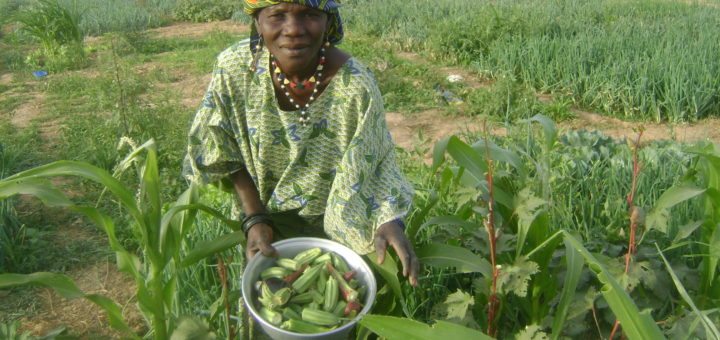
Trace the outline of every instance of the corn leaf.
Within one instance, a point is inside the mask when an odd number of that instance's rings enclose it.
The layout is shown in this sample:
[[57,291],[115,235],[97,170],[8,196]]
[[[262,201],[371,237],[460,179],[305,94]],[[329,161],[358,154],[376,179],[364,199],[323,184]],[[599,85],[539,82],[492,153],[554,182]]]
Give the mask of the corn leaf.
[[361,325],[371,330],[376,334],[389,340],[445,340],[449,339],[458,340],[491,340],[494,339],[479,331],[452,323],[443,321],[438,321],[432,326],[410,319],[389,316],[367,315],[360,320]]
[[40,178],[60,176],[79,176],[101,184],[108,188],[120,201],[130,214],[137,221],[143,221],[142,215],[136,205],[133,194],[119,181],[102,169],[86,163],[71,161],[58,161],[46,165],[27,170],[3,179],[0,183],[36,178]]
[[481,257],[464,248],[460,247],[436,243],[431,243],[417,250],[416,254],[422,264],[438,267],[455,267],[457,271],[467,273],[478,272],[487,277],[491,277],[491,266],[489,262]]
[[7,288],[15,286],[33,285],[51,288],[60,296],[67,299],[83,298],[97,305],[106,311],[110,326],[129,335],[134,336],[133,331],[125,324],[120,307],[113,301],[101,295],[93,294],[86,294],[76,286],[76,285],[70,278],[65,275],[45,272],[39,272],[25,275],[19,274],[0,274],[0,288]]
[[432,164],[432,168],[431,170],[433,173],[443,164],[445,159],[445,155],[450,137],[438,141],[434,146],[433,149],[432,161],[433,160]]
[[448,152],[458,164],[467,170],[467,175],[471,176],[476,184],[485,180],[485,174],[487,170],[487,161],[477,152],[471,147],[458,138],[454,136],[448,140],[447,149]]
[[691,308],[701,321],[705,329],[708,339],[716,340],[720,340],[720,332],[717,327],[705,314],[700,311],[691,298],[672,268],[657,244],[655,244],[659,254],[664,262],[667,269],[680,295],[683,299]]
[[581,256],[578,250],[573,247],[567,240],[564,240],[566,249],[565,259],[566,259],[567,270],[563,287],[553,320],[552,333],[550,339],[553,340],[557,340],[561,333],[571,304],[582,273],[583,264]]
[[541,114],[536,114],[536,115],[528,119],[520,121],[523,122],[530,123],[535,122],[539,123],[542,127],[544,132],[545,142],[544,146],[547,151],[551,150],[557,139],[557,130],[553,121],[547,117]]
[[604,285],[601,290],[604,297],[613,312],[621,324],[624,332],[630,340],[650,340],[665,339],[664,335],[657,326],[655,322],[647,312],[640,312],[627,293],[602,264],[574,237],[568,233],[565,233],[565,240],[583,256],[591,269],[595,273],[602,284]]
[[199,243],[181,262],[181,267],[186,267],[206,257],[228,249],[238,244],[241,244],[245,239],[245,235],[243,231],[238,231],[223,235],[213,240]]
[[[487,145],[487,150],[491,159],[490,160],[503,162],[509,164],[518,171],[518,178],[525,178],[526,171],[524,163],[520,157],[516,153],[502,148],[490,141]],[[471,146],[474,151],[480,155],[485,155],[485,149],[486,141],[483,138]],[[485,160],[486,164],[487,160]]]

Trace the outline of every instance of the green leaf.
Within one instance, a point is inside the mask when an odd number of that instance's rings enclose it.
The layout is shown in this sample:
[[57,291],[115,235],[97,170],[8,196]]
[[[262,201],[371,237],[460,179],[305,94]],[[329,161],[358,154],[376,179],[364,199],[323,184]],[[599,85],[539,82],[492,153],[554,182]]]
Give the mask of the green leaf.
[[557,340],[561,333],[573,298],[581,275],[582,274],[583,264],[581,256],[578,250],[574,248],[564,239],[566,250],[565,258],[567,270],[564,283],[556,310],[555,315],[553,315],[553,322],[551,340]]
[[544,133],[545,141],[545,145],[544,145],[546,152],[552,149],[557,139],[557,130],[553,121],[549,118],[541,114],[538,114],[528,119],[520,121],[529,123],[534,122],[540,123],[543,129]]
[[245,233],[241,230],[223,235],[213,240],[202,242],[197,245],[182,261],[180,266],[185,267],[194,263],[206,257],[225,250],[245,241]]
[[455,267],[457,271],[467,273],[478,272],[487,277],[491,276],[491,266],[489,262],[481,257],[464,248],[455,246],[436,243],[431,243],[417,250],[416,254],[422,264],[438,267]]
[[632,340],[647,340],[666,339],[647,311],[640,312],[638,308],[633,301],[619,283],[608,273],[603,264],[599,261],[573,236],[565,231],[565,238],[570,245],[579,251],[589,265],[590,269],[596,274],[603,286],[601,290],[606,301],[617,318],[620,322],[624,333]]
[[539,266],[535,262],[527,260],[526,256],[519,256],[513,265],[501,267],[497,280],[498,293],[503,294],[507,294],[511,292],[520,297],[525,297],[527,294],[528,283],[532,276],[539,271]]
[[447,150],[448,152],[458,164],[466,169],[468,174],[472,177],[475,183],[482,183],[485,179],[485,174],[487,170],[487,161],[477,152],[471,147],[453,135],[448,141]]
[[376,334],[389,340],[445,340],[449,339],[458,340],[494,340],[480,331],[443,321],[438,321],[432,326],[411,319],[388,316],[370,315],[366,315],[358,322],[363,326],[368,328]]
[[432,163],[432,167],[431,172],[433,173],[444,163],[445,159],[445,153],[447,149],[450,137],[441,140],[436,143],[433,148]]
[[19,274],[0,274],[0,288],[7,288],[15,286],[33,285],[51,288],[60,296],[67,299],[84,298],[92,302],[102,308],[107,314],[110,326],[129,335],[134,336],[133,331],[124,323],[122,313],[120,307],[113,301],[104,296],[93,294],[86,294],[76,286],[74,282],[68,277],[64,275],[45,272],[39,272],[25,275]]
[[173,332],[169,340],[213,340],[217,338],[216,336],[203,321],[193,317],[187,317],[180,320],[177,328]]
[[401,288],[400,282],[398,278],[398,266],[396,262],[390,254],[386,254],[383,264],[378,264],[377,259],[377,253],[371,253],[367,255],[370,262],[373,267],[385,280],[389,285],[395,297],[402,301],[403,294]]
[[526,187],[519,192],[515,199],[515,213],[518,217],[518,229],[517,236],[518,238],[516,250],[516,257],[519,257],[522,252],[523,247],[531,225],[538,216],[538,215],[544,211],[544,207],[547,203],[546,201],[539,198],[534,195],[530,187]]
[[678,185],[671,187],[662,194],[656,203],[654,208],[649,212],[646,218],[646,222],[648,229],[655,229],[664,233],[667,233],[667,220],[670,208],[680,203],[688,200],[704,193],[706,189],[700,188],[689,182],[685,182]]
[[6,178],[0,181],[0,186],[5,183],[21,180],[60,176],[77,176],[85,178],[101,184],[109,189],[117,197],[133,218],[137,221],[142,221],[143,217],[136,205],[133,194],[119,181],[114,178],[104,170],[86,163],[71,161],[59,161],[27,170]]
[[710,339],[716,340],[720,340],[720,331],[710,318],[701,311],[700,311],[691,298],[680,280],[672,268],[657,244],[655,244],[656,248],[664,263],[680,295],[683,299],[691,308],[701,321],[705,329],[706,336]]
[[418,230],[419,232],[431,226],[440,226],[444,230],[454,227],[457,228],[463,228],[468,231],[477,229],[481,227],[474,223],[466,221],[455,216],[440,216],[432,218],[422,225]]
[[515,335],[514,340],[547,340],[548,338],[547,333],[543,332],[541,327],[535,324],[527,326],[521,331]]
[[444,302],[445,307],[447,312],[447,319],[456,319],[460,320],[464,319],[466,314],[471,306],[475,304],[473,296],[458,289],[456,292],[449,295]]
[[[487,145],[487,153],[489,154],[490,158],[494,162],[500,161],[509,164],[519,172],[519,178],[524,178],[526,172],[525,165],[521,158],[515,153],[497,146],[494,142],[489,142]],[[470,147],[483,157],[486,155],[486,140],[481,139]],[[486,164],[487,160],[485,160]]]
[[9,197],[20,194],[25,195],[32,195],[40,199],[45,204],[50,206],[65,207],[72,206],[73,204],[63,193],[58,190],[54,189],[53,185],[49,181],[41,179],[31,179],[7,180],[0,181],[0,200]]

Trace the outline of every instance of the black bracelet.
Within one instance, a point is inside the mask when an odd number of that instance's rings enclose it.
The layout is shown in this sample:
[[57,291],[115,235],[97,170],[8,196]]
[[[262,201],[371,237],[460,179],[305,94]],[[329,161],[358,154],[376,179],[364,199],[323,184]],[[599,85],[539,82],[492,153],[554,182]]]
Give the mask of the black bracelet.
[[264,223],[274,227],[274,223],[270,217],[267,213],[262,212],[260,213],[256,213],[245,216],[242,222],[243,231],[247,234],[251,227],[259,223]]

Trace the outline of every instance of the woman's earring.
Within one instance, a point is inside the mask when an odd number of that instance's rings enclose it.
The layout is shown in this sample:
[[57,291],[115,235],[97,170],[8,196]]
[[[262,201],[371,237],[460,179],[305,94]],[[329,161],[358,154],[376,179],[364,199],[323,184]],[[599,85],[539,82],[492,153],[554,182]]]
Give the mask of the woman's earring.
[[258,71],[257,70],[257,67],[262,48],[263,42],[262,36],[260,36],[256,43],[253,52],[252,50],[253,55],[252,64],[251,62],[250,70],[254,72]]

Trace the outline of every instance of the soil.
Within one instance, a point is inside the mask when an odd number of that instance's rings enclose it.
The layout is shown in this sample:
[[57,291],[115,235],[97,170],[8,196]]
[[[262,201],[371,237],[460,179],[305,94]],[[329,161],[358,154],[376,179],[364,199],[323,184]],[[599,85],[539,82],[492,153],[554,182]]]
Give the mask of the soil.
[[[483,122],[480,118],[457,115],[445,115],[440,109],[406,114],[387,112],[386,117],[390,131],[396,144],[409,151],[428,148],[423,160],[429,163],[431,147],[434,143],[450,135],[482,131]],[[644,140],[673,139],[683,142],[690,142],[707,139],[720,144],[720,119],[708,119],[697,123],[685,124],[632,123],[574,109],[577,118],[558,123],[561,130],[580,129],[598,129],[615,138],[635,137],[635,128],[645,127]],[[99,308],[84,299],[64,300],[45,288],[36,297],[43,304],[45,312],[23,320],[23,328],[37,335],[44,334],[64,323],[82,338],[117,337],[117,333],[108,329],[106,321]],[[111,259],[71,270],[68,274],[84,292],[102,294],[118,302],[124,310],[129,325],[138,331],[142,330],[143,321],[135,306],[134,295],[135,283],[128,275],[118,272]],[[37,121],[45,137],[50,138],[61,134],[60,121],[43,121],[45,96],[42,92],[31,93],[31,98],[17,108],[10,121],[18,128],[26,128]],[[249,30],[246,25],[226,21],[209,23],[178,23],[170,26],[149,30],[150,34],[158,38],[181,37],[200,37],[215,30],[241,32]],[[210,75],[195,76],[177,75],[178,81],[155,85],[162,88],[168,88],[180,93],[181,104],[189,108],[196,108],[210,80]],[[476,88],[489,85],[489,81],[482,76],[457,67],[448,67],[439,69],[447,75],[458,74],[469,87]],[[69,224],[57,241],[61,243],[69,239],[92,237],[86,230],[77,226],[78,221]],[[1,74],[0,84],[9,84],[13,81],[12,74]],[[400,56],[418,62],[423,62],[422,58],[414,54],[404,53]],[[501,128],[493,128],[490,133],[503,136],[506,131]],[[150,63],[138,71],[147,71],[160,66]],[[542,101],[550,100],[549,96],[540,94],[538,98]],[[4,294],[0,290],[0,303]]]

